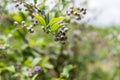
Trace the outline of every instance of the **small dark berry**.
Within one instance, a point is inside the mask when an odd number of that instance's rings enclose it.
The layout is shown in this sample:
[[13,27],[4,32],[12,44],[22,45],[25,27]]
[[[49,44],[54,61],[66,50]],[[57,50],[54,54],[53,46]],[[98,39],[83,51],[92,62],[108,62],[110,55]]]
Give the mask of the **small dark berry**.
[[60,38],[59,37],[55,37],[54,39],[55,41],[59,41]]
[[70,14],[73,14],[74,11],[72,10],[70,10]]
[[78,12],[76,16],[81,16],[80,12],[79,14]]
[[41,12],[41,10],[38,10],[38,12]]
[[35,15],[30,15],[33,20],[34,16]]
[[64,26],[60,29],[63,30],[64,30],[65,26]]
[[76,17],[77,20],[81,20],[81,16],[80,14],[77,16]]
[[36,24],[38,24],[38,21],[35,21]]
[[65,32],[61,34],[65,36],[67,34]]
[[65,36],[63,35],[61,35],[60,38],[61,40],[65,40]]
[[28,9],[25,9],[25,11],[28,11]]
[[15,20],[14,25],[17,26],[18,24],[17,20],[16,22]]
[[67,32],[69,30],[66,26],[66,28],[64,28],[64,31]]
[[74,9],[74,7],[70,7],[70,9]]
[[79,16],[75,19],[80,20],[81,20],[81,17]]
[[84,11],[83,13],[85,16],[86,12],[86,11]]
[[25,21],[22,21],[21,24],[24,25],[25,23]]
[[32,27],[30,30],[30,33],[34,33],[34,29]]
[[50,31],[48,30],[45,31],[48,35]]
[[34,23],[33,22],[33,26],[36,26],[38,24]]
[[27,30],[30,31],[31,27],[27,27]]
[[73,14],[77,16],[79,14],[76,12]]
[[61,44],[65,44],[66,42],[65,41],[61,41]]
[[33,26],[39,25],[38,24],[38,22],[36,21],[34,21]]
[[24,28],[28,26],[26,25],[25,23],[23,26]]
[[45,28],[43,27],[42,28],[42,29],[45,33]]
[[23,10],[21,9],[23,8],[18,8],[19,11]]
[[34,31],[33,26],[31,25],[26,29],[31,33],[35,32]]
[[66,11],[66,13],[69,17],[71,15],[70,11]]
[[77,8],[77,10],[80,10],[80,8]]
[[16,3],[15,7],[18,7],[19,5],[19,3]]
[[80,10],[81,12],[84,11],[84,8],[81,8]]

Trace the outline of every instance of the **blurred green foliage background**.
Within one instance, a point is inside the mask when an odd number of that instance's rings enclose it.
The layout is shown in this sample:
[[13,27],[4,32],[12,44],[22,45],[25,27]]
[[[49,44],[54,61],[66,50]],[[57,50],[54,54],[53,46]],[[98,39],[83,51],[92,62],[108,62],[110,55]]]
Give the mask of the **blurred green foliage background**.
[[[31,34],[26,31],[25,29],[20,29],[18,32],[18,28],[13,25],[14,19],[18,18],[18,21],[26,20],[27,24],[30,24],[29,20],[25,18],[29,16],[26,13],[19,11],[16,13],[9,13],[7,9],[6,10],[6,5],[11,3],[7,3],[7,0],[3,0],[4,5],[0,5],[0,80],[30,80],[32,79],[28,77],[28,70],[36,66],[40,66],[44,69],[45,73],[39,76],[40,78],[37,80],[120,80],[120,28],[116,26],[112,26],[104,28],[99,28],[94,26],[90,26],[86,25],[86,23],[81,24],[77,24],[76,22],[71,23],[68,25],[70,29],[67,35],[68,35],[68,40],[66,45],[62,45],[58,42],[55,42],[52,35],[44,33],[41,28],[41,25],[35,28],[35,32]],[[68,4],[67,1],[63,0],[62,1],[61,5]],[[57,7],[56,10],[58,10]]]

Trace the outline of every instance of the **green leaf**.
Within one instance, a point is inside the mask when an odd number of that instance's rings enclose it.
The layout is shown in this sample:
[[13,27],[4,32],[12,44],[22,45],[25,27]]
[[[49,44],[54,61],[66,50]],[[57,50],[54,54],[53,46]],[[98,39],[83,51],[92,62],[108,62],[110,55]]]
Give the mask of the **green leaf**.
[[46,2],[46,0],[43,0],[43,2]]
[[28,67],[31,67],[33,65],[31,64],[33,59],[32,57],[28,57],[28,59],[24,61],[24,65]]
[[53,65],[48,62],[44,64],[43,63],[43,67],[50,69],[53,69],[55,67]]
[[60,24],[57,23],[52,26],[50,27],[52,28],[50,28],[52,32],[55,32],[61,27]]
[[38,57],[36,58],[32,61],[32,66],[36,66],[42,59]]
[[13,17],[15,21],[20,22],[24,19],[19,15],[14,15]]
[[27,16],[24,12],[20,11],[19,14],[22,18],[24,20],[26,20]]
[[6,67],[4,69],[9,71],[10,72],[15,72],[15,68],[12,64],[12,66]]
[[32,80],[36,80],[36,79],[38,76],[38,74],[35,74],[32,78]]
[[59,22],[65,19],[65,17],[60,17],[58,18],[54,18],[49,22],[48,26]]
[[53,69],[54,66],[53,65],[49,63],[49,57],[47,55],[44,59],[43,57],[43,60],[40,61],[40,66],[50,69]]
[[61,72],[61,77],[69,78],[69,76],[70,74],[68,73],[76,67],[72,65],[68,65],[64,67],[62,73]]
[[42,17],[38,15],[34,14],[35,18],[45,27],[46,27],[46,23],[43,17]]
[[34,0],[34,4],[37,4],[37,0]]

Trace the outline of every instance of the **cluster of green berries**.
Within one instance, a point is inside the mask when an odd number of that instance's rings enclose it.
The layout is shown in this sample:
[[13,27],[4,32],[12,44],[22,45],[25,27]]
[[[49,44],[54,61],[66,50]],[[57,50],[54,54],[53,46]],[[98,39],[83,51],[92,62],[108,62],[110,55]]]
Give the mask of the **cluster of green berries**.
[[[29,31],[27,32],[34,33],[34,27],[38,25],[38,20],[37,22],[34,18],[34,15],[32,14],[40,12],[40,11],[35,5],[26,3],[24,2],[19,2],[17,3],[16,3],[15,7],[16,7],[20,8],[20,4],[21,6],[23,4],[25,8],[25,11],[27,11],[29,16],[30,16],[32,20],[31,19],[32,23],[32,24],[28,26],[25,24],[25,21],[22,21],[19,26],[23,26],[22,27],[27,29]],[[18,22],[15,21],[14,23],[17,27],[18,26]]]
[[[35,22],[34,15],[32,14],[37,13],[41,14],[41,12],[36,6],[32,4],[28,4],[24,2],[22,3],[16,3],[16,6],[14,7],[20,7],[21,4],[23,4],[26,9],[24,10],[27,11],[32,20],[31,24],[32,22],[32,25],[27,26],[25,23],[25,21],[22,21],[20,25],[21,26],[25,28],[31,33],[35,32],[34,31],[34,27],[39,24],[38,23],[36,20]],[[54,39],[55,41],[59,41],[62,43],[60,44],[65,44],[67,39],[66,33],[68,30],[68,28],[67,27],[63,27],[59,29],[54,35]],[[46,33],[50,33],[51,32],[49,28],[47,29],[43,28],[43,31]],[[16,22],[13,24],[18,25],[18,22],[14,21]],[[44,16],[43,15],[43,17],[44,17]]]
[[15,26],[19,26],[23,28],[25,28],[29,31],[27,32],[33,33],[34,31],[34,27],[38,25],[38,21],[34,21],[32,24],[27,27],[27,24],[26,26],[25,21],[23,21],[19,24],[16,20],[14,23]]
[[28,76],[31,77],[32,77],[36,74],[40,75],[44,74],[44,73],[43,69],[39,66],[37,66],[34,68],[29,70],[28,72]]
[[86,10],[88,9],[81,8],[77,8],[71,7],[70,9],[66,11],[66,14],[71,17],[75,17],[77,21],[78,20],[81,20],[82,16],[86,14]]
[[54,40],[56,41],[60,41],[62,43],[60,44],[65,44],[67,39],[66,33],[68,30],[68,28],[66,27],[62,27],[57,33],[56,35],[55,33]]
[[[25,11],[27,11],[29,16],[31,17],[31,22],[32,24],[28,26],[25,24],[25,21],[23,21],[20,23],[20,27],[21,26],[25,28],[31,33],[35,32],[34,31],[34,27],[38,25],[38,23],[34,17],[34,14],[38,14],[42,15],[43,18],[46,18],[46,13],[45,15],[44,11],[42,11],[35,6],[37,5],[33,4],[29,3],[30,4],[23,2],[19,2],[21,3],[16,3],[16,6],[14,6],[19,8],[21,4],[23,4],[25,8]],[[68,28],[67,27],[63,27],[59,29],[55,34],[51,32],[51,31],[48,27],[47,29],[43,28],[43,31],[46,33],[50,33],[54,34],[54,39],[55,41],[59,41],[62,43],[60,44],[65,44],[67,39],[66,33],[68,30]],[[86,9],[82,8],[77,8],[71,7],[67,12],[66,10],[66,14],[70,17],[71,20],[71,17],[76,19],[77,20],[81,20],[83,14],[84,16],[86,13]],[[14,21],[16,22],[13,24],[18,25],[18,22]],[[60,24],[62,24],[61,22]]]
[[34,13],[38,13],[42,11],[36,7],[37,6],[31,3],[28,3],[30,4],[23,2],[19,2],[21,3],[16,3],[15,7],[18,7],[19,10],[23,9],[19,7],[21,6],[19,5],[23,5],[25,7],[25,11],[27,11],[29,15],[30,16],[32,17],[30,18],[34,18],[34,14],[33,16]]
[[34,21],[33,24],[31,24],[28,28],[27,26],[27,30],[31,33],[35,32],[34,31],[34,27],[38,25],[38,21]]

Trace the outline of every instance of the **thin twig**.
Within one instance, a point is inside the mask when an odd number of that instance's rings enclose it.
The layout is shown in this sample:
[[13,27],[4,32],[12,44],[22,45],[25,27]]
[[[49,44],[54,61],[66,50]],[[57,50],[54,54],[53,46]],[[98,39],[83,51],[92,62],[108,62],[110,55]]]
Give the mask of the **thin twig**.
[[[44,52],[35,48],[29,47],[31,49],[37,53],[41,55],[47,55],[48,53],[49,52]],[[23,41],[27,44],[29,44],[29,42],[25,37],[23,33],[19,30],[17,30],[19,34]]]

